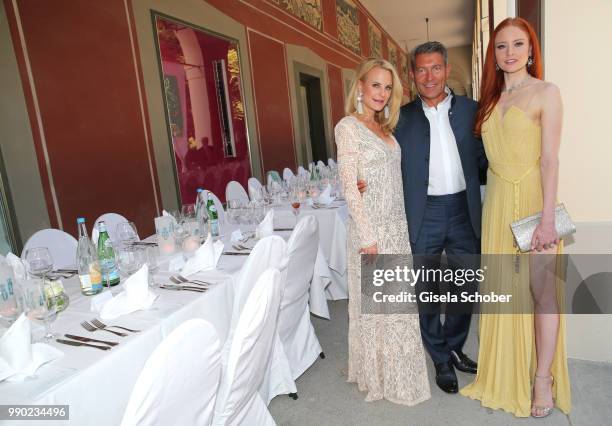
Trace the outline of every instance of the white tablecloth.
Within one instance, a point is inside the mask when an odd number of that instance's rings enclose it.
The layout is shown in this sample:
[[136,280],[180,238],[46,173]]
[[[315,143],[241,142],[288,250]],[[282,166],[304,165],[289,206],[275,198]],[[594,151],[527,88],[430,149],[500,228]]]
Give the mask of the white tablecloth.
[[[218,283],[205,293],[156,289],[160,295],[150,310],[136,312],[108,322],[143,331],[123,338],[100,330],[91,335],[79,326],[82,320],[90,320],[97,315],[89,310],[91,297],[81,296],[77,277],[63,282],[71,299],[69,308],[60,314],[53,325],[53,331],[61,335],[68,333],[121,343],[108,352],[91,348],[67,346],[57,343],[51,343],[65,353],[63,357],[39,369],[36,377],[20,383],[0,383],[0,404],[70,404],[70,422],[58,422],[6,421],[1,424],[14,425],[19,424],[30,425],[34,424],[107,425],[119,424],[134,384],[146,360],[163,338],[184,321],[191,318],[204,318],[215,326],[222,344],[226,339],[233,305],[233,287],[230,273],[239,268],[240,261],[234,256],[223,256],[219,265],[222,271],[197,274],[199,278]],[[120,287],[113,292],[120,292]]]

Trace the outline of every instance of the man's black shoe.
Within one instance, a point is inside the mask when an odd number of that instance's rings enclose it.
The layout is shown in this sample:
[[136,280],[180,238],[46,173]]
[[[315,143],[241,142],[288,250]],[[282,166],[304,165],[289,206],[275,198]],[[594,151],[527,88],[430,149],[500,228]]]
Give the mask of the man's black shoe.
[[461,351],[457,350],[458,351],[451,351],[450,356],[454,367],[463,372],[473,374],[477,374],[477,363],[471,359]]
[[458,393],[458,385],[457,378],[455,372],[451,363],[448,363],[441,363],[435,365],[436,371],[436,383],[440,389],[447,393]]

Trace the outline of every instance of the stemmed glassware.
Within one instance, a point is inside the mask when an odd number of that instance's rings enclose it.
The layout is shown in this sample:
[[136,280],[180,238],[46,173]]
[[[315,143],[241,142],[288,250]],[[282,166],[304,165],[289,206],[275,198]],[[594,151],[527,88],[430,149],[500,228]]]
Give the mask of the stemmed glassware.
[[130,221],[126,222],[122,222],[117,225],[116,229],[116,233],[118,241],[122,243],[127,245],[135,243],[139,239],[138,234],[136,227],[134,223]]
[[45,328],[44,340],[48,341],[56,337],[51,328],[51,323],[56,320],[58,309],[57,302],[57,298],[53,297],[53,290],[49,284],[43,279],[36,278],[24,281],[23,290],[24,294],[25,310],[26,314],[30,319],[44,322]]
[[290,202],[293,209],[293,213],[296,218],[296,225],[298,219],[301,202],[300,192],[296,190],[293,190],[290,196]]
[[147,261],[147,255],[145,247],[131,245],[127,246],[119,247],[116,252],[116,260],[119,271],[124,277],[128,277],[140,269]]
[[24,259],[27,267],[27,271],[30,276],[35,277],[42,278],[53,269],[53,260],[47,247],[36,247],[26,249]]

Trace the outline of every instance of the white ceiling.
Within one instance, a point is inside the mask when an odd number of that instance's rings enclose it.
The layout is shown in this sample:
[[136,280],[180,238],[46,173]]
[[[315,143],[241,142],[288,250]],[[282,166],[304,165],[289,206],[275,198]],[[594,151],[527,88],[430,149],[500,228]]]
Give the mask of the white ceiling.
[[429,39],[440,41],[447,47],[471,45],[473,32],[475,7],[475,0],[360,0],[361,3],[378,22],[389,35],[404,49],[410,50],[415,46],[427,40],[427,35],[425,18],[429,17]]

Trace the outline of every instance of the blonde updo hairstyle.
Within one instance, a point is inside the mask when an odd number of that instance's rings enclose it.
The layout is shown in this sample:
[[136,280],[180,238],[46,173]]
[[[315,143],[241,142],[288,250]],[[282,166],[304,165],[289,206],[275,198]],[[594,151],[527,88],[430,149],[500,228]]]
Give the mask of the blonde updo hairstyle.
[[387,70],[392,74],[392,92],[387,104],[389,107],[389,118],[384,118],[384,109],[375,113],[375,120],[380,124],[383,131],[387,134],[392,133],[398,123],[399,117],[399,112],[403,95],[403,89],[402,84],[395,68],[391,63],[386,60],[379,58],[368,58],[359,65],[356,70],[356,75],[351,85],[349,93],[345,103],[345,113],[348,115],[357,114],[357,98],[359,90],[358,81],[366,82],[368,73],[373,69],[377,67]]

